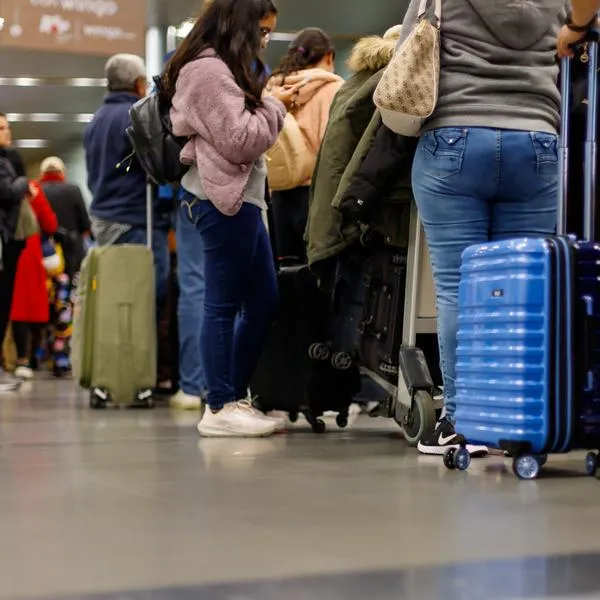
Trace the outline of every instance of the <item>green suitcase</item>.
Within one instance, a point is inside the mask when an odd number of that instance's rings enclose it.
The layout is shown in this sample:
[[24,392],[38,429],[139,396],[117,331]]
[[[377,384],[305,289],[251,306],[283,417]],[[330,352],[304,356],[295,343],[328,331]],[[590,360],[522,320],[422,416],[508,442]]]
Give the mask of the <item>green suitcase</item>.
[[83,263],[74,308],[74,328],[72,340],[72,359],[74,376],[82,387],[90,390],[90,403],[93,408],[101,408],[109,404],[124,406],[136,405],[150,407],[155,406],[152,391],[156,381],[157,349],[154,264],[152,251],[147,247],[139,245],[115,245],[92,249]]

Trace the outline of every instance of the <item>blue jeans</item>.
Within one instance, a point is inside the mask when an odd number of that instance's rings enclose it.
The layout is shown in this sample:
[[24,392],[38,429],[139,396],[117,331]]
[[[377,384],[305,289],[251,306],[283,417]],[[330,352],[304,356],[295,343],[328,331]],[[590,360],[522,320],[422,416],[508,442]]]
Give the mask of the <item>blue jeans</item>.
[[[168,242],[168,234],[165,230],[154,229],[152,236],[152,249],[154,256],[156,295],[157,308],[162,306],[167,294],[170,265]],[[114,244],[134,244],[145,245],[147,242],[147,232],[145,228],[134,227],[119,237]]]
[[178,307],[179,339],[179,356],[180,388],[184,393],[196,396],[204,396],[206,389],[206,384],[200,349],[200,343],[205,300],[204,253],[202,239],[194,225],[187,216],[187,211],[180,206],[177,211],[176,230],[178,260],[177,264],[178,278],[180,293]]
[[211,408],[218,409],[231,402],[246,397],[249,383],[260,357],[277,309],[278,291],[275,267],[269,238],[259,207],[244,202],[239,213],[232,217],[223,215],[208,200],[198,200],[187,195],[182,202],[182,210],[187,212],[202,236],[205,256],[205,282],[206,288],[203,323],[201,337],[201,350],[208,390],[208,403]]
[[557,138],[554,134],[481,128],[442,128],[422,134],[417,148],[412,171],[413,190],[428,242],[437,294],[438,328],[442,373],[444,378],[446,415],[452,419],[456,408],[455,389],[459,272],[462,252],[471,245],[489,241],[516,237],[553,234],[556,226],[558,195],[558,163]]

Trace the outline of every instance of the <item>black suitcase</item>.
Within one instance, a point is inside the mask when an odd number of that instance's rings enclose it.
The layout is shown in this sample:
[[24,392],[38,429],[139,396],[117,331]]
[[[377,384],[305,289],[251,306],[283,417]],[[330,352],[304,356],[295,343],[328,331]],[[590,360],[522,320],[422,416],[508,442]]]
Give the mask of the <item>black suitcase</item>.
[[403,312],[406,286],[407,254],[406,249],[389,247],[382,247],[373,251],[364,278],[364,291],[365,301],[362,321],[359,326],[360,338],[360,359],[363,366],[395,385],[398,379],[400,349],[402,344],[403,322]]
[[327,411],[337,412],[337,423],[341,428],[347,425],[349,408],[361,386],[359,370],[354,364],[341,369],[333,367],[329,339],[329,318],[330,296],[320,291],[316,279],[307,266],[281,267],[278,275],[280,298],[279,314],[251,383],[251,391],[257,405],[262,411],[281,410],[289,413],[292,423],[302,413],[316,433],[325,432],[325,423],[320,417]]

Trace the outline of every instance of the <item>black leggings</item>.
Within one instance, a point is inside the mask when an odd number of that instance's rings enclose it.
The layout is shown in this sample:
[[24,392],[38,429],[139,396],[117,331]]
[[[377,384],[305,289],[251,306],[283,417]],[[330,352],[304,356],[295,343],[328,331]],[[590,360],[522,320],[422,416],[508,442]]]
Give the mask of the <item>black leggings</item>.
[[274,230],[271,235],[275,238],[276,247],[279,259],[292,259],[302,264],[306,263],[306,249],[304,238],[308,215],[310,190],[308,186],[304,186],[285,191],[273,192],[271,196]]
[[20,255],[26,243],[22,241],[10,241],[3,246],[3,255],[2,268],[0,268],[0,348],[5,337],[7,328],[9,321],[18,262]]
[[34,344],[39,344],[41,340],[41,332],[44,325],[36,323],[30,323],[14,321],[12,323],[12,331],[17,353],[17,359],[21,362],[29,359],[33,351]]

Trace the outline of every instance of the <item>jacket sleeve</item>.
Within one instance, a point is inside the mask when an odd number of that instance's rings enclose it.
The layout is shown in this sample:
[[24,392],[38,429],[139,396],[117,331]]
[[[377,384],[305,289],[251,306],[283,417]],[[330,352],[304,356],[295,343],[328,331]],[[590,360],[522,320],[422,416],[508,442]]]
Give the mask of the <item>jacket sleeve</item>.
[[351,198],[360,199],[366,204],[384,197],[388,190],[397,180],[400,168],[408,160],[412,160],[417,139],[400,136],[381,124],[376,134],[372,145],[363,161],[344,194],[344,198]]
[[[212,145],[225,159],[234,164],[249,164],[255,161],[273,145],[283,127],[286,110],[283,104],[273,97],[264,98],[263,105],[252,111],[247,109],[245,103],[245,95],[224,63],[218,58],[207,58],[191,64],[189,68],[181,71],[177,85],[177,92],[173,99],[173,107],[194,133],[199,135]],[[175,134],[191,134],[187,131],[178,132],[176,115],[173,124]]]
[[56,215],[50,205],[41,187],[36,184],[37,190],[37,194],[31,199],[31,205],[39,223],[42,232],[47,235],[53,235],[58,230],[58,223]]
[[325,136],[327,126],[329,121],[330,111],[335,97],[344,82],[340,81],[341,82],[332,82],[322,88],[318,93],[320,105],[318,139],[319,145],[314,151],[318,151]]
[[20,202],[26,195],[28,188],[28,181],[26,177],[20,177],[14,178],[14,172],[9,167],[7,159],[0,159],[0,208],[9,210]]

